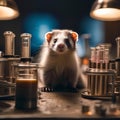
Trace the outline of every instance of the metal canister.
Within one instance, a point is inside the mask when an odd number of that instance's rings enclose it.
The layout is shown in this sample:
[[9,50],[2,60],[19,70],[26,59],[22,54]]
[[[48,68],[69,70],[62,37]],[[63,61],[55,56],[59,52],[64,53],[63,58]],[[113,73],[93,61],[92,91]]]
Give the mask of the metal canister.
[[7,60],[5,59],[7,58],[3,58],[3,53],[4,52],[0,51],[0,80],[3,80],[5,77],[5,72],[4,74],[5,68],[5,64]]
[[115,63],[115,67],[117,72],[117,81],[120,81],[120,37],[118,37],[116,38],[117,48],[117,58]]
[[12,56],[16,53],[14,53],[15,50],[14,45],[15,47],[14,42],[15,34],[11,31],[6,31],[4,32],[5,42],[5,55],[8,56]]
[[115,66],[117,73],[117,81],[120,81],[120,58],[117,58],[115,62]]
[[31,49],[30,47],[31,45],[31,39],[32,35],[28,33],[24,33],[22,34],[21,35],[22,40],[21,53],[21,57],[24,58],[30,58],[31,54],[30,56]]
[[120,37],[118,37],[116,38],[117,48],[117,58],[120,58]]
[[4,80],[5,78],[5,72],[6,66],[5,66],[7,62],[7,59],[2,57],[0,57],[0,80]]
[[91,96],[102,96],[106,97],[107,96],[111,96],[112,94],[112,92],[110,92],[110,89],[113,90],[111,89],[113,84],[113,80],[115,80],[115,74],[116,74],[114,70],[107,70],[93,69],[89,69],[86,71],[87,75],[92,77],[92,80],[90,86],[92,87],[89,87],[89,93],[91,93]]

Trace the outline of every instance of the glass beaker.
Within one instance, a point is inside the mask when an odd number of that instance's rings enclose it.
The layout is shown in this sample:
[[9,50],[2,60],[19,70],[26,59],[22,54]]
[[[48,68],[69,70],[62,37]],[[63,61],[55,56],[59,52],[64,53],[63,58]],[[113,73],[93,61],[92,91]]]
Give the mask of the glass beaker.
[[21,64],[16,65],[16,91],[15,103],[15,107],[18,109],[26,109],[24,110],[29,109],[29,110],[33,109],[36,109],[37,107],[37,97],[38,99],[37,94],[38,83],[37,70],[38,68],[36,64],[30,64],[32,63],[27,64],[23,63],[25,64],[21,63],[23,64],[19,63]]

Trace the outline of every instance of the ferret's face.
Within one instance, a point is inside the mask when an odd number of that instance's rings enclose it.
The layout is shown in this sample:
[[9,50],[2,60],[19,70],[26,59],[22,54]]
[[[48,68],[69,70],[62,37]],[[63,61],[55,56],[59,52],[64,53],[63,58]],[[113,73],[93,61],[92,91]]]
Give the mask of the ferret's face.
[[74,32],[67,30],[54,30],[53,32],[49,32],[46,34],[46,38],[50,49],[51,49],[55,52],[61,54],[65,53],[66,52],[71,50],[75,50],[76,40],[77,42],[78,36],[76,32]]

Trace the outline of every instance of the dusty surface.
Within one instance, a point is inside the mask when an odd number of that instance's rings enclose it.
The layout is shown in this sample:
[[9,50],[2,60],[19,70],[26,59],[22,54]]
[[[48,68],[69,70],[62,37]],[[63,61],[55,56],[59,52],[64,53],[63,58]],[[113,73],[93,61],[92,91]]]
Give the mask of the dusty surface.
[[[96,102],[102,102],[99,100],[91,100],[83,98],[81,96],[80,92],[75,93],[65,92],[42,92],[38,101],[38,109],[33,111],[26,111],[16,110],[14,106],[15,105],[15,101],[14,100],[10,101],[0,101],[0,119],[16,119],[27,118],[31,119],[36,118],[36,119],[49,118],[58,118],[65,119],[69,118],[71,119],[88,118],[100,118],[104,116],[100,116],[96,115],[94,108]],[[114,114],[109,113],[108,108],[111,104],[111,101],[103,101],[103,104],[106,108],[106,114],[104,117],[106,116],[108,119],[109,115],[110,117],[114,117],[116,118],[120,116],[120,112],[117,112],[117,115],[112,115]],[[82,110],[83,105],[88,105],[89,107],[89,112],[83,113]]]

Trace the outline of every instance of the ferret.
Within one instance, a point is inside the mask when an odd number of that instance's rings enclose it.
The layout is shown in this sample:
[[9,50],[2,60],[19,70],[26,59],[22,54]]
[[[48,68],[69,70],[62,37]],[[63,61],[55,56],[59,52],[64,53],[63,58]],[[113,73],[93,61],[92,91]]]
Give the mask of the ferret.
[[77,84],[84,86],[83,82],[84,81],[80,80],[81,75],[80,64],[80,59],[77,54],[76,49],[76,43],[78,39],[78,34],[75,32],[71,30],[63,30],[57,29],[59,30],[53,30],[45,34],[45,42],[37,58],[37,62],[40,63],[41,66],[44,66],[44,68],[38,70],[38,74],[40,82],[40,87],[45,87],[49,89],[51,88],[52,89],[58,90],[58,89],[62,90],[63,89],[77,89],[75,88],[79,85]]

